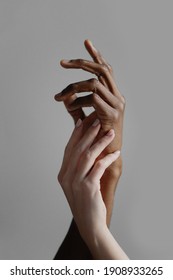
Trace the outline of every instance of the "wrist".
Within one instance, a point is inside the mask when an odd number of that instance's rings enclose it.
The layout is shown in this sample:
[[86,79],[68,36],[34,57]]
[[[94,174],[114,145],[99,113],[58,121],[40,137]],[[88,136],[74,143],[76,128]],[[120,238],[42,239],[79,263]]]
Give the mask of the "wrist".
[[92,240],[92,242],[88,244],[88,247],[93,257],[93,259],[98,260],[126,260],[129,258],[128,257],[120,246],[114,238],[107,226],[103,226],[95,235]]
[[86,243],[87,243],[88,246],[92,254],[94,255],[97,251],[98,254],[100,249],[101,244],[105,241],[108,235],[109,231],[109,230],[106,224],[104,225],[99,228],[98,228],[90,234],[90,236]]

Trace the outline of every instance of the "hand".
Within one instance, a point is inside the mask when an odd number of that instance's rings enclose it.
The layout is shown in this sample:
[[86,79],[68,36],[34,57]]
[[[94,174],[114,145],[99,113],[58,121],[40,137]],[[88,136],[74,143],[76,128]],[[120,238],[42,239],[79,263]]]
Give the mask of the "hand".
[[[63,101],[68,111],[74,119],[75,123],[80,118],[84,120],[84,130],[89,126],[90,126],[94,119],[99,118],[101,125],[101,129],[99,133],[98,138],[105,134],[108,130],[113,129],[116,131],[116,136],[112,142],[108,146],[105,150],[105,154],[110,152],[110,153],[121,149],[122,145],[122,138],[123,120],[125,105],[125,99],[120,93],[116,85],[115,81],[113,77],[113,71],[111,67],[102,56],[99,51],[95,48],[89,40],[85,40],[85,46],[87,50],[91,56],[93,58],[94,62],[81,59],[66,60],[62,60],[61,65],[65,68],[78,68],[96,75],[99,79],[92,79],[71,84],[64,89],[61,93],[55,95],[55,100],[59,101]],[[81,107],[89,107],[94,106],[94,111],[90,115],[86,117]],[[77,97],[76,93],[80,93],[83,92],[92,92],[94,93],[84,97]],[[121,170],[121,162],[119,159],[119,167]]]
[[111,142],[114,138],[114,130],[112,129],[98,140],[94,142],[100,130],[100,124],[97,119],[87,130],[83,136],[83,124],[81,120],[79,120],[66,147],[62,166],[58,175],[58,180],[64,191],[80,233],[87,244],[90,244],[92,238],[104,228],[106,227],[106,210],[100,190],[100,180],[107,167],[118,158],[120,153],[119,151],[105,155],[102,159],[96,161],[96,160],[100,154]]
[[[123,118],[124,117],[125,101],[124,97],[120,93],[113,78],[113,71],[111,67],[89,40],[85,40],[85,47],[93,59],[93,61],[89,61],[81,59],[71,60],[62,60],[61,65],[65,68],[78,68],[96,75],[98,79],[92,79],[71,84],[60,93],[55,95],[55,100],[59,101],[63,101],[68,111],[73,118],[75,123],[80,117],[83,121],[83,133],[90,126],[95,119],[99,118],[101,123],[101,128],[97,136],[97,140],[110,129],[114,129],[116,136],[100,155],[100,158],[106,154],[111,153],[117,150],[121,150],[122,144]],[[110,222],[113,206],[114,196],[118,181],[122,172],[122,159],[120,155],[117,161],[112,163],[106,170],[101,180],[101,193],[107,209],[107,224],[111,223]],[[82,107],[87,107],[93,106],[94,110],[89,116],[85,116]],[[90,91],[94,93],[84,97],[77,97],[77,93],[83,92],[87,92]]]

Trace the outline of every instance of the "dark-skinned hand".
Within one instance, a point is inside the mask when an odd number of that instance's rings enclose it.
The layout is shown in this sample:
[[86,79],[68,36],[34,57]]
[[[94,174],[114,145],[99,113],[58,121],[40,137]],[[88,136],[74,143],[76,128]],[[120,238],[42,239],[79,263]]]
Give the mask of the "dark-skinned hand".
[[[122,149],[122,142],[123,122],[125,106],[125,100],[119,91],[115,82],[112,67],[106,61],[98,50],[93,45],[90,40],[85,40],[84,44],[93,61],[82,59],[61,60],[61,66],[67,69],[81,69],[95,75],[97,77],[91,79],[77,82],[70,84],[61,92],[55,95],[55,101],[63,101],[68,111],[71,115],[75,123],[77,122],[79,118],[83,120],[83,126],[84,132],[90,127],[94,120],[98,118],[101,124],[101,128],[97,139],[102,137],[107,132],[111,129],[114,129],[115,133],[115,137],[108,147],[103,151],[102,156]],[[109,202],[113,192],[115,191],[115,185],[113,188],[110,182],[110,194],[109,191],[109,186],[108,179],[111,176],[117,180],[120,177],[122,169],[122,159],[120,155],[118,160],[109,167],[105,172],[102,178],[102,191],[103,199]],[[90,115],[86,116],[82,108],[84,107],[93,107],[93,111]],[[88,95],[78,97],[79,94],[84,92],[92,92]]]

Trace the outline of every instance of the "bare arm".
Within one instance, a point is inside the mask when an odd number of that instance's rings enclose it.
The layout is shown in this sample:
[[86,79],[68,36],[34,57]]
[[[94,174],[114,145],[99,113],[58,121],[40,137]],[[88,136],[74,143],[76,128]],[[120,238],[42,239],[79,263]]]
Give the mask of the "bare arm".
[[124,252],[107,227],[105,227],[97,233],[91,242],[88,242],[88,247],[91,251],[94,259],[99,260],[124,260],[128,259],[128,257],[125,252]]
[[[106,152],[110,153],[122,148],[122,141],[123,119],[124,114],[125,100],[118,90],[113,77],[113,72],[111,67],[96,49],[89,40],[85,40],[85,47],[95,62],[79,59],[81,60],[61,61],[61,65],[66,68],[79,68],[97,75],[98,79],[93,79],[73,84],[70,85],[54,98],[58,101],[63,101],[68,111],[73,118],[75,123],[79,118],[83,119],[83,131],[85,131],[98,116],[101,122],[101,129],[98,136],[98,139],[107,131],[112,128],[116,131],[116,138],[107,146],[100,157],[102,157]],[[107,209],[107,225],[111,224],[110,223],[112,212],[115,192],[122,170],[122,159],[120,155],[118,160],[108,167],[101,179],[101,193]],[[73,251],[73,247],[79,248],[74,253],[74,258],[79,258],[90,259],[92,258],[86,245],[79,236],[79,233],[75,225],[75,221],[73,220],[69,230],[55,258],[58,258],[58,254],[64,252],[64,257],[68,258],[67,248]],[[93,106],[94,110],[89,116],[86,116],[81,108],[86,106]],[[91,91],[94,93],[86,97],[77,98],[76,93],[82,92],[84,91]],[[78,236],[80,238],[76,238],[76,245],[74,245],[74,236]]]
[[100,180],[107,168],[119,157],[120,153],[119,151],[107,154],[100,159],[96,160],[103,151],[114,138],[115,134],[113,129],[110,130],[98,140],[95,140],[100,130],[100,123],[97,119],[82,137],[82,128],[83,122],[79,120],[66,147],[63,161],[61,169],[58,175],[58,179],[71,209],[73,216],[81,236],[86,243],[93,257],[97,259],[126,259],[128,258],[111,234],[106,224],[106,208],[102,198]]

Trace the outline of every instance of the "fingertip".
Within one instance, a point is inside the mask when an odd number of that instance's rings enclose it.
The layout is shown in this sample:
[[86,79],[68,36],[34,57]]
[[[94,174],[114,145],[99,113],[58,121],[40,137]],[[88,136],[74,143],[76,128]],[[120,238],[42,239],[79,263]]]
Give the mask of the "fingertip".
[[111,136],[109,137],[115,136],[115,132],[114,129],[110,129],[107,133],[106,136]]
[[89,39],[85,39],[84,42],[85,45],[91,44],[91,41]]
[[54,97],[55,102],[56,101],[60,101],[60,95],[58,94],[57,93]]
[[86,49],[91,50],[97,51],[96,50],[96,49],[93,44],[91,40],[87,39],[84,41],[84,44],[86,48]]
[[98,119],[96,119],[92,124],[93,127],[95,127],[99,125],[100,125],[100,120]]
[[54,95],[54,100],[57,101],[57,95]]
[[119,157],[121,152],[120,151],[120,150],[117,151],[113,153],[113,154],[115,158],[115,160]]
[[65,65],[69,63],[69,60],[65,59],[61,59],[63,60],[60,60],[60,65],[64,67]]

